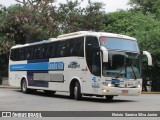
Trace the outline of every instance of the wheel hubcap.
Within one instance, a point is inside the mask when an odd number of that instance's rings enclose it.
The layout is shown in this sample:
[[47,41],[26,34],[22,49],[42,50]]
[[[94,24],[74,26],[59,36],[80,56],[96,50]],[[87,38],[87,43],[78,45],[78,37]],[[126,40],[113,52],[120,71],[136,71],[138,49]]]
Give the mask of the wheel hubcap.
[[77,87],[74,87],[74,95],[76,98],[77,94]]

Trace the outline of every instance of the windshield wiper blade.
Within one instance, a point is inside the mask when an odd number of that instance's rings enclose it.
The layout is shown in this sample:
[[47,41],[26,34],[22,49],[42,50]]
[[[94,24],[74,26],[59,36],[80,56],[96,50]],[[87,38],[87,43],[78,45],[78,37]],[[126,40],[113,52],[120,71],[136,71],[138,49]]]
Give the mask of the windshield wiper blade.
[[120,71],[115,77],[115,78],[119,78],[120,74],[122,73],[123,69],[121,70]]
[[135,72],[132,65],[130,65],[131,68],[133,72],[135,80],[136,79],[137,79]]

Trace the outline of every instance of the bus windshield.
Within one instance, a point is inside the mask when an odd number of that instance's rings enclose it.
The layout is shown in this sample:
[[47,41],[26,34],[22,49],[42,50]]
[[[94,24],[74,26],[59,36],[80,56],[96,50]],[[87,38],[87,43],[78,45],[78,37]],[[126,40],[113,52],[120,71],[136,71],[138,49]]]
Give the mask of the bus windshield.
[[141,73],[140,64],[140,55],[136,53],[121,52],[115,51],[109,51],[109,62],[107,63],[103,63],[103,75],[106,77],[110,77],[119,78],[117,77],[132,79],[137,79],[141,78],[140,71]]
[[110,49],[114,50],[112,49],[117,50],[128,51],[135,52],[139,52],[139,49],[136,41],[134,40],[132,40],[121,38],[105,37],[100,37],[100,42],[101,46],[103,46],[107,48],[108,49]]

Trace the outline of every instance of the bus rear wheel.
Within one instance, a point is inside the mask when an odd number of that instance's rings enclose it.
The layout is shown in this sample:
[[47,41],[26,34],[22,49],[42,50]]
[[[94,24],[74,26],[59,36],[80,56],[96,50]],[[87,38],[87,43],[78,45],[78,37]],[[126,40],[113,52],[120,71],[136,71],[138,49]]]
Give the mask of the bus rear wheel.
[[112,95],[106,95],[105,97],[107,102],[111,102],[113,100],[114,96]]
[[82,97],[81,90],[79,82],[76,82],[74,86],[74,99],[76,100],[80,100]]

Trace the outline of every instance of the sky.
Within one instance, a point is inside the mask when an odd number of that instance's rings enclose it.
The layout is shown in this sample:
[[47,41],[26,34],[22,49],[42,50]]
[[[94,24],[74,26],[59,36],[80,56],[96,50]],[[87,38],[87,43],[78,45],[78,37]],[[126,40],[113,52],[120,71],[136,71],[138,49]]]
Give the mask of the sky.
[[[128,5],[127,4],[129,0],[93,0],[91,1],[98,2],[103,2],[105,4],[104,8],[106,12],[113,12],[119,9],[124,9],[125,10],[131,7]],[[7,7],[13,4],[14,4],[18,3],[14,0],[0,0],[0,4],[7,6]],[[86,5],[88,0],[83,0],[82,6]],[[57,0],[57,2],[63,2],[66,0]]]

